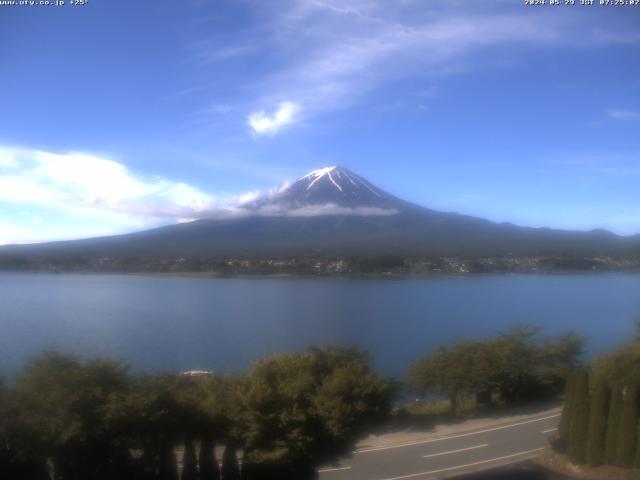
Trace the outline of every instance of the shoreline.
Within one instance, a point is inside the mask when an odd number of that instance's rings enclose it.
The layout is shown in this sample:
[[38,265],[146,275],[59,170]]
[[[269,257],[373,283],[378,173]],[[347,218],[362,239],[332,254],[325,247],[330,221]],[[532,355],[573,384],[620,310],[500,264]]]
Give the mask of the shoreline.
[[22,270],[0,269],[0,274],[64,275],[132,276],[182,278],[225,279],[334,279],[355,280],[386,279],[390,280],[409,279],[439,279],[523,276],[546,276],[550,277],[579,276],[636,275],[640,275],[640,269],[595,271],[587,270],[528,271],[506,272],[501,271],[489,272],[443,272],[399,273],[393,272],[371,273],[251,273],[231,273],[184,271],[159,272],[147,271],[117,271],[95,270]]

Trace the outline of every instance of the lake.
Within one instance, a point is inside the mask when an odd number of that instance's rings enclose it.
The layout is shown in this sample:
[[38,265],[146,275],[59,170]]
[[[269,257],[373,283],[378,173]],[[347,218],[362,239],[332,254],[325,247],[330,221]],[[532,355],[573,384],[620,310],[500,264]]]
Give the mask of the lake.
[[640,275],[524,275],[405,278],[207,278],[119,275],[0,273],[0,374],[11,375],[33,354],[47,348],[84,354],[113,356],[124,360],[136,371],[211,369],[219,371],[243,371],[257,358],[276,352],[300,350],[311,344],[356,344],[370,351],[376,367],[388,374],[401,376],[410,361],[440,344],[472,336],[488,337],[519,323],[541,324],[546,334],[560,334],[572,329],[586,336],[589,355],[609,349],[626,340],[634,333],[634,320],[640,319]]

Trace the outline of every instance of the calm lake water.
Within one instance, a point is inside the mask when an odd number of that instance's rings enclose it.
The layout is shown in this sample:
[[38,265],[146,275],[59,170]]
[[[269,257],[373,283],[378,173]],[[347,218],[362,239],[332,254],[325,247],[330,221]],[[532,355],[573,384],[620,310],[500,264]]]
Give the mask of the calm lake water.
[[271,353],[304,349],[309,344],[356,344],[372,352],[376,367],[389,374],[401,375],[410,361],[441,343],[472,336],[490,336],[518,323],[535,323],[544,326],[547,334],[558,334],[573,329],[587,337],[589,354],[606,350],[628,339],[634,333],[633,321],[640,318],[640,275],[534,275],[375,279],[322,278],[282,279],[254,278],[219,279],[146,276],[0,273],[0,374],[11,375],[33,354],[47,348],[93,355],[110,355],[124,360],[136,370],[214,369],[220,371],[239,371],[248,368],[253,360]]

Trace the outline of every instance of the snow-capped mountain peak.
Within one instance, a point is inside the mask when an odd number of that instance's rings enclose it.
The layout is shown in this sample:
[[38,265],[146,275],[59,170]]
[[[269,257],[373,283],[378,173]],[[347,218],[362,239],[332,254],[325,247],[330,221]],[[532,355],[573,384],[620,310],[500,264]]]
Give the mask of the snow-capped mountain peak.
[[324,176],[339,167],[336,166],[327,166],[329,167],[324,167],[310,172],[302,177],[300,178],[302,179],[309,178],[313,178],[315,179]]
[[281,203],[285,203],[294,207],[330,204],[350,208],[366,207],[389,208],[397,208],[399,200],[379,189],[358,175],[343,167],[337,166],[327,166],[310,172],[292,184],[281,193],[276,200]]

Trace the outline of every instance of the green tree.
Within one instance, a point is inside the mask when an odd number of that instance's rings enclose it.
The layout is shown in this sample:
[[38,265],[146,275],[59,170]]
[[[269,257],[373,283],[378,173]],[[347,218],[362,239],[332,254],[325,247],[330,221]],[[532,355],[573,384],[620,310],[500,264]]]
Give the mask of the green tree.
[[430,354],[412,363],[408,370],[407,377],[407,385],[411,390],[420,395],[430,392],[448,396],[454,415],[461,409],[461,397],[468,395],[476,395],[488,392],[490,397],[490,392],[496,385],[496,379],[498,368],[498,361],[494,354],[491,343],[484,341],[468,341],[454,343],[450,348],[440,347]]
[[623,399],[621,419],[617,444],[616,464],[625,467],[631,467],[633,464],[636,442],[636,438],[638,425],[638,384],[632,383],[625,386],[623,394]]
[[600,376],[596,376],[593,380],[593,386],[591,396],[590,412],[589,417],[588,438],[586,459],[588,464],[595,466],[601,465],[604,461],[605,454],[606,426],[610,395],[608,385],[608,380]]
[[142,469],[158,479],[172,479],[177,477],[175,447],[182,439],[184,435],[183,421],[184,417],[183,407],[176,397],[176,375],[158,374],[156,375],[143,375],[135,379],[129,392],[116,398],[108,412],[108,419],[113,429],[123,432],[126,437],[128,446],[144,453],[139,461]]
[[574,332],[570,332],[566,334],[545,339],[540,346],[538,354],[538,376],[542,382],[549,385],[554,392],[561,392],[564,388],[569,373],[579,366],[584,350],[585,338]]
[[530,325],[516,326],[509,331],[499,336],[493,343],[492,347],[498,366],[494,379],[501,397],[504,401],[512,403],[527,400],[539,395],[539,389],[538,374],[540,369],[541,359],[540,350],[535,341],[535,336],[541,331],[540,327]]
[[611,353],[602,355],[593,362],[593,367],[596,372],[608,378],[612,382],[622,382],[627,384],[640,382],[640,338],[636,336],[633,340],[625,344]]
[[430,354],[413,362],[407,373],[407,386],[413,391],[420,395],[432,392],[449,397],[454,414],[459,410],[461,396],[475,395],[478,401],[482,398],[490,401],[493,392],[498,393],[503,401],[510,402],[528,401],[561,392],[567,375],[578,363],[582,351],[583,339],[573,333],[540,341],[537,336],[540,329],[534,326],[519,326],[493,339],[483,340],[467,340],[456,342],[447,348],[440,347]]
[[118,431],[111,429],[105,415],[114,397],[127,391],[130,381],[127,368],[116,362],[100,359],[83,362],[73,356],[54,353],[46,353],[36,357],[28,363],[16,380],[15,393],[19,409],[17,413],[19,423],[32,438],[37,438],[43,453],[52,459],[57,477],[66,479],[107,478],[120,474],[128,468],[128,454],[123,438]]
[[19,420],[20,409],[14,392],[5,387],[0,378],[0,478],[13,479],[49,480],[49,473],[46,464],[46,459],[42,452],[42,444],[34,433],[26,430]]
[[588,432],[590,403],[589,390],[589,372],[585,369],[580,369],[577,374],[574,389],[575,400],[574,400],[571,414],[569,436],[568,449],[567,453],[571,461],[575,464],[584,464],[586,461],[586,451]]
[[316,465],[334,461],[352,450],[359,436],[365,431],[385,419],[390,410],[393,389],[390,383],[370,369],[368,355],[356,349],[329,348],[325,349],[311,348],[305,353],[273,356],[257,363],[248,376],[244,396],[246,419],[245,447],[251,462],[262,470],[266,469],[289,470],[289,475],[297,480],[314,477]]
[[606,447],[605,450],[605,464],[616,464],[618,448],[618,439],[620,435],[621,423],[623,404],[623,385],[620,383],[613,383],[611,390],[611,395],[609,407],[609,413],[607,421]]

